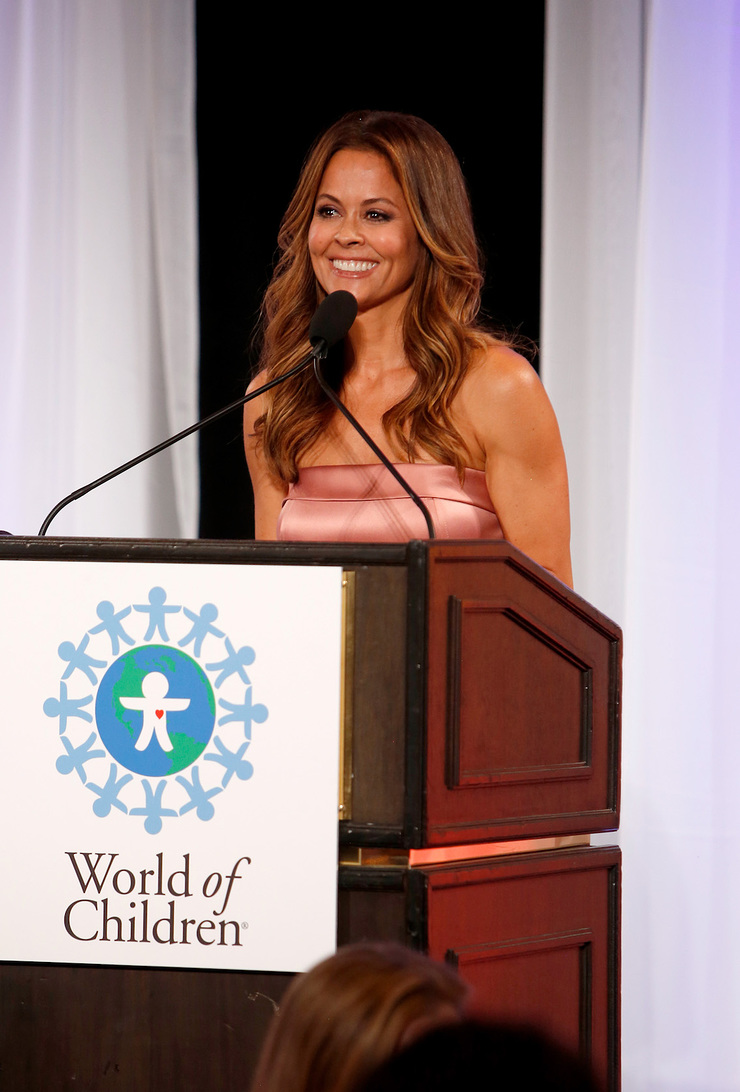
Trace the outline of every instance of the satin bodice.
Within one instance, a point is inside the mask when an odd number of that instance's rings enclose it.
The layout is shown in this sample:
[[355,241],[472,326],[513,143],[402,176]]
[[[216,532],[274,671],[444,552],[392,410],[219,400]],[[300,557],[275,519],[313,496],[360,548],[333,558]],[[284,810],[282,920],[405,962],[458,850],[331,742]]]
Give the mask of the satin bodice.
[[[382,464],[307,467],[300,470],[298,481],[290,486],[278,520],[277,538],[284,541],[397,542],[428,538],[426,523],[420,510]],[[436,464],[397,464],[398,469],[429,509],[437,537],[447,539],[503,539],[503,533],[487,490],[484,472],[467,468],[462,486],[455,467]]]

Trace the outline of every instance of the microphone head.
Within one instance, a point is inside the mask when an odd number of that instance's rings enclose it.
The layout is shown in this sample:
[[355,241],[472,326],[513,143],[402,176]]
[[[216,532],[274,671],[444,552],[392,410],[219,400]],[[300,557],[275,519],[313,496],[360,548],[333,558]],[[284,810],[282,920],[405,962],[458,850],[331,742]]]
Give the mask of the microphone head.
[[328,350],[345,336],[353,323],[357,313],[358,307],[356,299],[350,292],[343,290],[338,290],[326,296],[315,312],[310,323],[309,336],[312,345],[316,345],[323,340]]

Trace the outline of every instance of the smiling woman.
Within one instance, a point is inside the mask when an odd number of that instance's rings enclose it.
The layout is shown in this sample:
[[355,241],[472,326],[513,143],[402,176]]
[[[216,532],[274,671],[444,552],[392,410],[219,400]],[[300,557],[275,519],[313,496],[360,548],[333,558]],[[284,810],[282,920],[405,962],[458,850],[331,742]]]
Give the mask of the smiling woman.
[[399,318],[405,309],[420,255],[419,239],[402,191],[385,158],[376,153],[359,149],[346,149],[336,153],[329,162],[322,178],[308,237],[309,252],[316,279],[327,294],[340,288],[347,289],[355,295],[360,313],[381,305],[393,308]]
[[[344,343],[337,379],[340,397],[384,454],[401,467],[430,509],[438,535],[450,538],[505,537],[562,579],[571,582],[567,478],[557,422],[535,371],[509,345],[477,323],[483,277],[466,186],[458,161],[443,136],[421,119],[396,113],[360,112],[345,116],[320,137],[309,154],[278,236],[281,254],[263,304],[263,345],[256,385],[287,373],[307,352],[310,317],[323,296],[341,287],[354,294],[359,314]],[[395,492],[393,480],[308,373],[304,372],[246,406],[245,446],[254,488],[257,537],[311,540],[400,541],[427,536],[422,519],[409,499]]]

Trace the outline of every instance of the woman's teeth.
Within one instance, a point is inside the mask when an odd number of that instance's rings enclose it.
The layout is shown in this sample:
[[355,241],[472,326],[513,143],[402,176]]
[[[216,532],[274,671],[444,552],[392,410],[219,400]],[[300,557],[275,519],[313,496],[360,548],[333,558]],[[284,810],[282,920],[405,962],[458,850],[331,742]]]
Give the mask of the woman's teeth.
[[378,263],[373,261],[339,260],[335,258],[332,262],[335,269],[348,272],[364,272],[373,268]]

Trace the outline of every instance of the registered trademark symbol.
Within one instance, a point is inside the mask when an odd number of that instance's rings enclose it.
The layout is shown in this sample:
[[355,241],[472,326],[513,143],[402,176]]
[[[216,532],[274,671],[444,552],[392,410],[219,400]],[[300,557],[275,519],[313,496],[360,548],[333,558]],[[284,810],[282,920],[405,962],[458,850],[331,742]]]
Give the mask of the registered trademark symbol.
[[250,927],[249,926],[248,922],[243,921],[242,923],[241,921],[241,928],[243,929],[247,929]]

